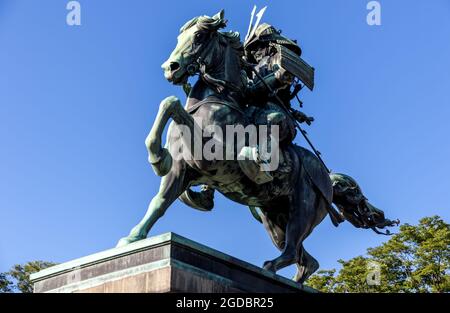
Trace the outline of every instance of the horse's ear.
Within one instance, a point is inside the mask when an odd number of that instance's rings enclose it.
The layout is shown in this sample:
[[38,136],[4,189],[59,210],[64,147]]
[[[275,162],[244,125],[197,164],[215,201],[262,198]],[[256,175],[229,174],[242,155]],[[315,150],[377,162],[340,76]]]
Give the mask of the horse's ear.
[[224,18],[224,9],[221,9],[218,13],[213,16],[212,18],[216,20],[223,20]]

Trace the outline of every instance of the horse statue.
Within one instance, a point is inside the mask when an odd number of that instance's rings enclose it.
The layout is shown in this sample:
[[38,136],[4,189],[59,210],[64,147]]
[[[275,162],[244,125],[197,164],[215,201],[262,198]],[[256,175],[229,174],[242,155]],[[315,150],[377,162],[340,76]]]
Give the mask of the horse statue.
[[[316,155],[306,149],[292,143],[283,148],[283,162],[272,174],[272,180],[259,184],[247,176],[237,159],[221,158],[209,159],[192,157],[196,139],[203,149],[207,143],[202,131],[209,127],[225,134],[229,125],[252,125],[247,113],[248,107],[243,101],[242,93],[245,89],[243,47],[238,33],[218,31],[226,26],[223,10],[211,17],[201,16],[193,18],[181,28],[177,44],[167,61],[162,64],[165,78],[174,85],[184,85],[190,76],[199,74],[199,78],[189,92],[185,108],[175,96],[166,97],[160,104],[156,118],[145,142],[148,152],[148,160],[156,174],[162,177],[158,193],[153,198],[144,217],[131,231],[129,235],[118,242],[118,247],[146,238],[151,228],[177,198],[190,205],[186,199],[195,194],[191,187],[202,185],[209,186],[231,200],[250,207],[252,214],[263,224],[274,244],[282,252],[277,258],[264,262],[264,269],[274,272],[295,263],[298,270],[293,280],[301,284],[318,269],[319,263],[304,249],[303,242],[318,224],[329,214],[335,226],[346,219],[357,227],[376,229],[395,225],[395,221],[386,220],[382,211],[374,208],[363,195],[355,180],[343,174],[329,173]],[[227,139],[216,139],[216,149],[224,151],[231,146],[237,147]],[[161,146],[163,130],[171,119],[165,146]],[[192,136],[183,136],[177,126],[183,126]],[[185,147],[188,153],[180,154],[180,146]],[[192,205],[195,209],[209,210],[213,207],[200,208]],[[235,158],[240,151],[234,151]],[[334,202],[340,212],[333,207]]]

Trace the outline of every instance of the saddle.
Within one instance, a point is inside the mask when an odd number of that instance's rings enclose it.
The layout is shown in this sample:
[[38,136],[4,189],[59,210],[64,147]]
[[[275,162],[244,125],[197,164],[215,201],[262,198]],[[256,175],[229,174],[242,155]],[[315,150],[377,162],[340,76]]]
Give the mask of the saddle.
[[185,109],[189,114],[193,114],[203,105],[207,103],[214,103],[227,106],[245,115],[245,113],[243,109],[234,100],[230,101],[226,101],[215,96],[209,96],[204,99],[193,104],[188,104],[188,105]]

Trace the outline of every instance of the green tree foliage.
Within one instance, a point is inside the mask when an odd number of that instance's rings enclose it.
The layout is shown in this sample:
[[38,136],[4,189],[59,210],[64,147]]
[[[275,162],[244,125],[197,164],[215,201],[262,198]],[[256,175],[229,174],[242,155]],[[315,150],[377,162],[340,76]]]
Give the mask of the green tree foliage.
[[320,270],[315,274],[310,277],[307,282],[308,286],[310,286],[318,290],[323,292],[327,292],[334,289],[335,280],[335,276],[336,270],[332,269],[334,270]]
[[7,274],[8,273],[0,273],[0,293],[4,293],[11,292],[11,286],[12,284],[10,280],[8,279]]
[[334,292],[370,292],[370,287],[367,283],[366,279],[368,274],[368,261],[366,257],[358,256],[348,261],[338,260],[342,267],[335,280]]
[[[306,284],[321,291],[328,292],[450,292],[450,226],[437,216],[422,218],[416,226],[406,224],[401,226],[399,233],[392,236],[388,241],[377,247],[367,249],[367,256],[358,256],[348,261],[338,260],[342,267],[338,273],[334,270],[323,270],[318,272],[309,279]],[[378,274],[379,284],[376,280]]]
[[9,272],[5,273],[0,273],[0,292],[12,292],[33,293],[33,287],[31,283],[29,278],[30,274],[34,273],[57,264],[55,263],[43,261],[32,261],[23,265],[17,264],[13,266]]

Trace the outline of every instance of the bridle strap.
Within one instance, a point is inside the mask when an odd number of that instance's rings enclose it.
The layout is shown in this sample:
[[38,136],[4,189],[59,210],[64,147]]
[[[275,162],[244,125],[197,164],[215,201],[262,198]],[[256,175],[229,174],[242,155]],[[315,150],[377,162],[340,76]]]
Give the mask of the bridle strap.
[[208,43],[206,47],[204,47],[201,52],[200,50],[202,47],[200,46],[195,50],[193,54],[196,55],[200,52],[200,54],[196,57],[194,61],[187,65],[187,69],[189,73],[189,74],[193,75],[199,73],[200,68],[201,64],[210,65],[205,63],[206,56],[210,53],[213,48],[214,40],[211,39]]
[[[191,75],[199,74],[201,78],[209,87],[213,89],[217,92],[221,94],[227,89],[236,92],[241,92],[240,88],[236,86],[231,82],[214,78],[211,74],[207,73],[207,67],[211,65],[206,60],[208,55],[210,54],[214,44],[218,43],[214,41],[219,39],[216,37],[211,39],[207,45],[201,52],[197,59],[191,63],[187,65],[187,72]],[[200,46],[194,53],[195,55],[200,50]]]

